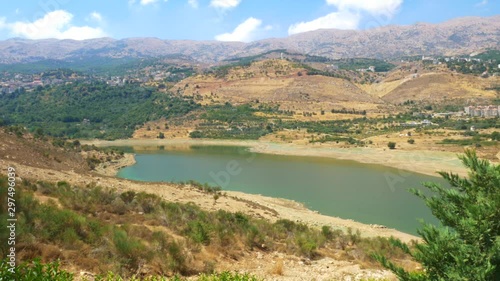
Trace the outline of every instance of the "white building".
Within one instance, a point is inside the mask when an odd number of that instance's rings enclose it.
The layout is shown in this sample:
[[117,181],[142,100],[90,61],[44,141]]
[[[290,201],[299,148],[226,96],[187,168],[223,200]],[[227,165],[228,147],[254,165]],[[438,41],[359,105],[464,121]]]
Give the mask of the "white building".
[[500,106],[492,105],[488,105],[490,106],[470,106],[464,107],[464,110],[466,114],[467,115],[475,117],[499,117],[500,115]]

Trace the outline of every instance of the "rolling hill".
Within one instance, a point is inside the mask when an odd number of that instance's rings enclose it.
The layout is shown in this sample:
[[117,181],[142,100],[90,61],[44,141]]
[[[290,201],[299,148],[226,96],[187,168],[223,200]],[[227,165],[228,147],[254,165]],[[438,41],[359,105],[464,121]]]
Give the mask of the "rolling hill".
[[[387,73],[379,74],[376,83],[356,83],[355,79],[330,77],[321,75],[308,75],[312,72],[304,65],[286,60],[274,59],[268,59],[254,62],[247,65],[232,65],[216,68],[213,71],[187,78],[175,85],[172,91],[188,96],[192,96],[199,101],[204,104],[229,102],[239,104],[255,102],[280,105],[281,110],[316,112],[327,110],[345,108],[349,109],[364,110],[371,112],[392,111],[394,106],[410,100],[422,104],[441,104],[448,103],[461,105],[489,103],[500,95],[493,86],[500,84],[500,78],[496,76],[485,78],[469,75],[465,75],[451,72],[445,67],[430,69],[419,68],[419,72],[415,74],[412,67],[404,71],[405,64]],[[324,72],[333,75],[337,72]],[[417,62],[413,67],[420,67]]]
[[368,109],[384,103],[379,98],[369,94],[353,83],[343,79],[318,75],[307,75],[307,70],[300,65],[286,60],[273,59],[255,62],[248,66],[240,66],[232,67],[223,75],[215,73],[193,76],[178,83],[171,91],[190,96],[197,96],[205,103],[219,102],[244,103],[259,101],[260,103],[279,104],[281,110],[302,111],[311,111],[330,110],[334,108],[352,108],[352,104],[356,103],[356,108]]

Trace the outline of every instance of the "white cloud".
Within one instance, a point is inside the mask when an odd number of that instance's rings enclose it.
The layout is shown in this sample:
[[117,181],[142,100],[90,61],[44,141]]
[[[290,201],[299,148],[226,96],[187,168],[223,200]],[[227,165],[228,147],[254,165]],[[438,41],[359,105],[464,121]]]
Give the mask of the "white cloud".
[[73,26],[60,33],[60,35],[55,38],[62,39],[67,39],[82,40],[96,38],[101,38],[106,36],[106,34],[99,28],[94,28],[87,26],[83,26],[79,27],[75,26]]
[[229,9],[237,7],[241,2],[241,0],[211,0],[210,5],[211,6],[215,8],[225,9]]
[[158,0],[141,0],[140,3],[142,5],[147,5],[156,3]]
[[197,0],[188,0],[188,3],[191,7],[196,9],[197,7],[198,9],[199,4]]
[[[155,4],[161,0],[140,0],[139,3],[140,5],[145,6],[152,4]],[[134,5],[137,1],[135,0],[129,0],[128,3],[129,7],[130,6]],[[164,0],[164,2],[166,2],[169,0]]]
[[99,23],[103,22],[103,18],[101,14],[95,11],[91,13],[88,18],[89,20],[94,21]]
[[235,28],[233,32],[221,34],[216,36],[215,39],[219,41],[236,41],[247,42],[252,41],[256,34],[255,34],[258,30],[262,23],[261,19],[255,19],[257,18],[250,17],[242,23]]
[[21,21],[10,23],[5,22],[5,19],[0,19],[0,28],[8,29],[14,36],[19,36],[31,39],[42,39],[49,38],[82,40],[87,39],[104,37],[107,34],[100,28],[95,28],[87,26],[74,26],[71,24],[73,17],[72,13],[62,10],[58,10],[48,13],[43,17],[33,22],[23,22]]
[[325,28],[350,29],[357,29],[362,18],[362,16],[368,13],[374,16],[384,16],[391,19],[399,10],[404,0],[326,0],[326,4],[335,6],[337,11],[311,21],[292,24],[289,28],[288,33],[293,34],[320,29]]
[[296,23],[290,26],[288,30],[289,35],[294,34],[310,31],[321,29],[330,29],[334,28],[339,29],[355,29],[357,28],[361,18],[359,14],[356,14],[345,11],[337,12],[331,13],[323,17],[318,18],[308,22],[304,22]]
[[391,16],[396,13],[403,2],[403,0],[326,0],[327,4],[336,6],[340,11],[347,10],[361,11],[365,11],[371,14],[378,15],[387,15]]

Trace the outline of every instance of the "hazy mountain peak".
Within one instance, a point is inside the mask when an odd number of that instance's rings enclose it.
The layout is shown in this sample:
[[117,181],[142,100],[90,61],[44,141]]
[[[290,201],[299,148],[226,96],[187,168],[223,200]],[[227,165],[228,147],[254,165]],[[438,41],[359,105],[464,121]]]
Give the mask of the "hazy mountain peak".
[[30,40],[16,38],[0,41],[0,63],[7,63],[30,62],[46,59],[61,60],[70,60],[75,58],[96,57],[121,58],[128,57],[157,57],[175,54],[180,54],[192,57],[196,60],[208,62],[219,61],[230,57],[254,55],[271,50],[280,49],[285,49],[313,55],[319,55],[334,58],[359,57],[378,58],[388,58],[412,55],[449,55],[470,53],[489,48],[497,48],[500,41],[500,16],[484,17],[465,17],[438,24],[420,23],[408,26],[398,26],[392,25],[366,30],[348,30],[324,29],[297,34],[284,38],[266,39],[248,43],[208,41],[174,40],[164,40],[152,37],[142,38],[129,38],[118,40],[110,38],[102,38],[78,41],[74,40],[58,40],[54,39]]

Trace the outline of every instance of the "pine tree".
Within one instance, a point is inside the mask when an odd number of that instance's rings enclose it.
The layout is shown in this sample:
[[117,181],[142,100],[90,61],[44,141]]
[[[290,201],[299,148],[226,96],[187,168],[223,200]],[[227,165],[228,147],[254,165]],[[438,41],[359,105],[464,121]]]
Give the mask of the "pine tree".
[[425,280],[440,281],[500,281],[500,165],[494,165],[485,160],[478,159],[474,151],[468,150],[460,159],[469,171],[468,178],[462,178],[455,174],[443,172],[438,173],[450,184],[450,188],[433,183],[423,184],[435,194],[431,198],[412,188],[411,192],[423,199],[434,215],[440,221],[443,226],[436,226],[423,223],[423,228],[417,232],[422,237],[423,243],[419,243],[412,249],[400,240],[392,239],[392,243],[410,255],[423,266],[423,272],[408,272],[389,261],[382,255],[377,254],[373,255],[380,263],[391,270],[403,281],[421,281]]

